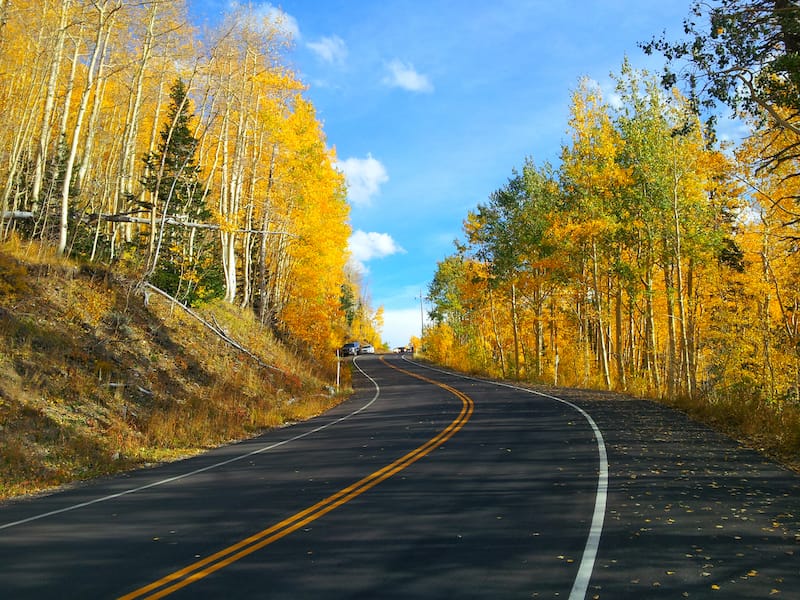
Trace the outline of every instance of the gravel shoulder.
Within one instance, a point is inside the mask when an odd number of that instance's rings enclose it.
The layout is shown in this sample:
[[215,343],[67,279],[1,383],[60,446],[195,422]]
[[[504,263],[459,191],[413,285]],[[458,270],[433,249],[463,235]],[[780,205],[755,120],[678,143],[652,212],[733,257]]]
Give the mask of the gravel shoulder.
[[547,390],[582,407],[594,418],[604,435],[609,461],[609,494],[604,531],[589,598],[705,598],[709,597],[748,598],[792,597],[800,588],[800,475],[671,408],[649,401],[632,399],[617,394],[575,390]]

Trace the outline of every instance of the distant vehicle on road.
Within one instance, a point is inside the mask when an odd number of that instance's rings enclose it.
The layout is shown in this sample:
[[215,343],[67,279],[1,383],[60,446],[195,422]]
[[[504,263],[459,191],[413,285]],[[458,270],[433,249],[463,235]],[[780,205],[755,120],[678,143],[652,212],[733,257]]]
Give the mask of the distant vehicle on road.
[[350,342],[345,344],[344,344],[340,350],[340,354],[343,356],[354,356],[358,355],[361,347],[359,342]]
[[375,351],[374,347],[370,344],[363,344],[359,350],[359,354],[374,354]]

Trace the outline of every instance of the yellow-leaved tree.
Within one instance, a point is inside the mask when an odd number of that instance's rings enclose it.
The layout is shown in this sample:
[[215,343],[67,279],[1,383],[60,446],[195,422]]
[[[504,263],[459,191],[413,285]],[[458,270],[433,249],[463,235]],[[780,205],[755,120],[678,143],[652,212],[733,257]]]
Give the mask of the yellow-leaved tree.
[[163,286],[186,302],[199,303],[218,297],[254,311],[264,324],[312,350],[338,343],[344,321],[340,289],[348,280],[345,268],[349,228],[343,181],[310,102],[303,96],[305,86],[287,65],[292,42],[284,28],[251,6],[237,5],[201,39],[188,19],[186,0],[47,0],[0,3],[0,107],[5,117],[0,125],[0,236],[44,240],[44,245],[86,260],[122,265],[138,278]]
[[276,175],[284,183],[279,187],[284,214],[292,235],[281,239],[280,247],[275,249],[273,264],[283,265],[281,277],[274,287],[274,310],[280,328],[317,349],[328,347],[331,342],[331,324],[342,319],[340,298],[342,285],[345,280],[346,246],[350,231],[343,175],[335,169],[335,154],[328,149],[313,107],[301,97],[296,96],[286,124],[285,152],[276,161]]
[[612,121],[609,109],[603,101],[601,91],[587,80],[582,81],[572,100],[570,126],[572,134],[572,143],[562,151],[562,171],[570,218],[564,231],[575,249],[573,260],[577,261],[574,271],[583,283],[584,290],[579,296],[586,299],[586,308],[580,310],[584,323],[581,329],[580,343],[588,349],[590,344],[600,368],[604,384],[608,389],[612,386],[609,329],[611,298],[608,279],[613,275],[610,267],[620,254],[619,233],[621,212],[617,209],[625,188],[630,182],[630,172],[620,160],[626,142]]

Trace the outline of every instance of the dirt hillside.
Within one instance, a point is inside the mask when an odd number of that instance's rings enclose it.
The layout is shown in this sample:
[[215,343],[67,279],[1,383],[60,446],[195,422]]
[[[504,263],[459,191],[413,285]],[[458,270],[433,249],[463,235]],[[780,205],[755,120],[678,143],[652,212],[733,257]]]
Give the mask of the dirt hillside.
[[179,307],[156,294],[143,295],[133,283],[103,267],[82,266],[54,259],[31,258],[20,250],[0,247],[0,500],[84,479],[169,460],[317,414],[341,400],[345,394],[334,389],[333,365],[291,352],[249,316],[224,303],[199,308],[196,313],[253,354],[239,351]]

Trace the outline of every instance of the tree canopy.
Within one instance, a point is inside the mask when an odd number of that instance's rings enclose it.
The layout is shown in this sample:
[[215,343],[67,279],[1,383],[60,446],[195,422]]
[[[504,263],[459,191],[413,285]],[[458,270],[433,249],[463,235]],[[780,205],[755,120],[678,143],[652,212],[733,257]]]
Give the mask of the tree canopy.
[[[800,5],[792,0],[719,0],[714,3],[694,0],[690,15],[684,21],[685,39],[675,41],[661,37],[642,44],[645,52],[661,52],[668,61],[662,81],[668,89],[683,79],[688,96],[697,109],[713,107],[717,101],[731,108],[736,116],[747,116],[759,126],[774,130],[786,130],[796,136],[800,135]],[[768,165],[798,158],[797,146],[768,153],[762,157]]]
[[5,116],[0,127],[0,238],[35,240],[77,259],[104,262],[135,278],[161,287],[192,305],[218,298],[253,311],[274,332],[324,357],[350,334],[340,299],[342,287],[352,284],[346,265],[350,229],[343,175],[298,75],[290,68],[287,54],[293,42],[279,25],[247,5],[236,5],[228,15],[201,37],[188,20],[186,0],[46,0],[0,3],[0,108]]

